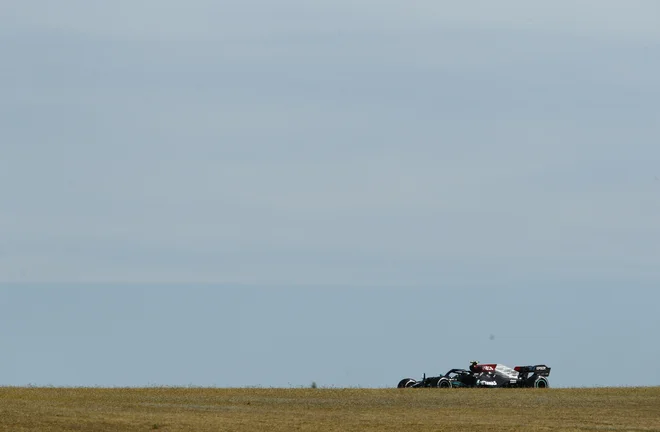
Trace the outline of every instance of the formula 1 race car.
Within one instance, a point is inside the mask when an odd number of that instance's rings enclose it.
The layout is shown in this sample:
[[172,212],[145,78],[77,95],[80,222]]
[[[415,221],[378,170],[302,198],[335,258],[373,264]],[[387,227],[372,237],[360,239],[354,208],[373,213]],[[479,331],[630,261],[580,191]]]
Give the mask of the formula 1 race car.
[[422,388],[426,387],[445,388],[459,387],[466,388],[522,387],[537,388],[549,388],[548,378],[551,368],[545,365],[519,366],[511,368],[501,364],[482,364],[472,361],[469,370],[463,369],[452,369],[443,375],[427,377],[425,373],[421,381],[410,378],[405,378],[398,383],[398,388]]

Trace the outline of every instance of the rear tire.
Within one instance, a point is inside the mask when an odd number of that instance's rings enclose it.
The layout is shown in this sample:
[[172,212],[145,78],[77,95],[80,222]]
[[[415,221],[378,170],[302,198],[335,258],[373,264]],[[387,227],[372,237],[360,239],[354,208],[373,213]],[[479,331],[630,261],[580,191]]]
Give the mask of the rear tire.
[[541,389],[550,387],[549,386],[549,383],[547,379],[543,377],[540,377],[535,380],[533,385],[535,389],[536,388],[541,388]]
[[406,378],[404,379],[403,379],[398,383],[397,388],[408,388],[415,384],[416,382],[416,380],[410,378]]

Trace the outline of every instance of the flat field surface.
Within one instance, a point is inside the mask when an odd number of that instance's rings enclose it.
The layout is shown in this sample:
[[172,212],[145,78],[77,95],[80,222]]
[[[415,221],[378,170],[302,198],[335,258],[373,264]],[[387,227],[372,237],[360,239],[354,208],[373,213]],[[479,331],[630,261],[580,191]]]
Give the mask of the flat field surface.
[[0,387],[0,431],[198,431],[493,431],[521,430],[526,431],[660,431],[660,387],[637,388],[562,389],[257,389],[175,388],[30,388]]

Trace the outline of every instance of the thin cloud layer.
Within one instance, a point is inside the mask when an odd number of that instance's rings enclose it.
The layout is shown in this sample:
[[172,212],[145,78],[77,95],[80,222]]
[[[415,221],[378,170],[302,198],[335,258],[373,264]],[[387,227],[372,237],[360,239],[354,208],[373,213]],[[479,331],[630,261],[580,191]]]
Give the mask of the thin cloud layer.
[[0,72],[3,153],[0,191],[4,199],[0,222],[3,245],[0,279],[11,281],[194,281],[295,284],[391,284],[480,281],[479,268],[502,280],[549,278],[658,280],[660,187],[653,179],[658,174],[660,118],[657,56],[649,55],[660,41],[660,31],[653,21],[656,2],[629,2],[623,10],[614,2],[558,2],[539,10],[521,1],[453,5],[422,1],[405,8],[398,2],[256,3],[176,2],[85,2],[57,5],[13,2],[0,20],[1,53],[9,65]]

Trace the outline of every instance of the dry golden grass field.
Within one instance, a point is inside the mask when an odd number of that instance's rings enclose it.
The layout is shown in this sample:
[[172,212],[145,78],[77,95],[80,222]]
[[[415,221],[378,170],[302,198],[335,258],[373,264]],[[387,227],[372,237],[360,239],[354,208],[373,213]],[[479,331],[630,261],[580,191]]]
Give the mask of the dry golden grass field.
[[538,389],[281,389],[149,388],[106,389],[96,388],[24,388],[1,387],[0,392],[0,431],[25,431],[263,431],[559,431],[660,431],[660,388]]

